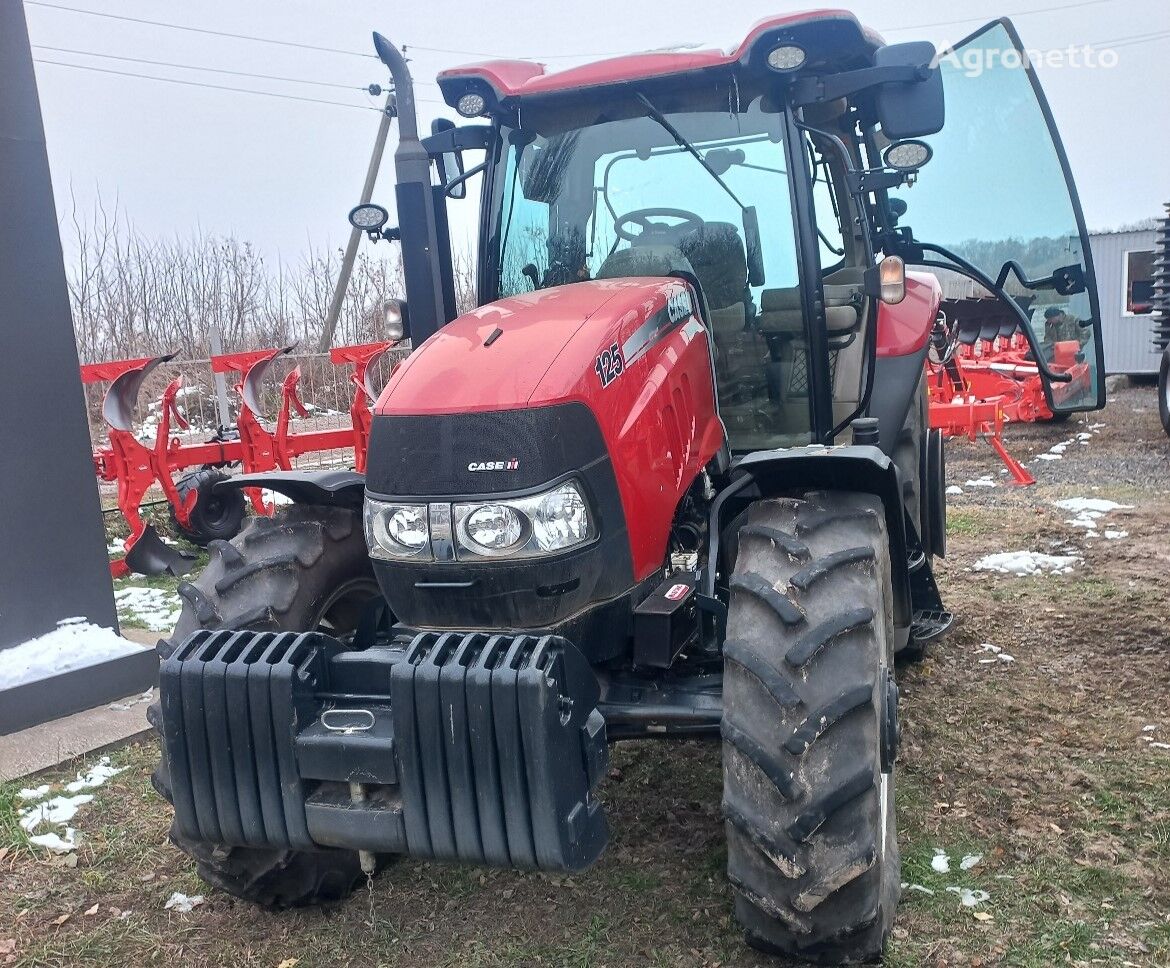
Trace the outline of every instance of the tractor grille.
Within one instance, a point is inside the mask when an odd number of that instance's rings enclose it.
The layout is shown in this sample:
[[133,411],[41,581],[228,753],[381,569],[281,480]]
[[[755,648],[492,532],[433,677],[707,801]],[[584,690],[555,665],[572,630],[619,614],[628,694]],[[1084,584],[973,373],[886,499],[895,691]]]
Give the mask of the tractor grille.
[[[579,470],[607,453],[596,419],[586,405],[573,403],[545,407],[470,413],[408,415],[390,414],[375,416],[372,426],[366,484],[371,493],[398,496],[476,495],[520,490],[538,486],[574,470]],[[514,470],[469,471],[469,464],[496,461],[515,462]]]

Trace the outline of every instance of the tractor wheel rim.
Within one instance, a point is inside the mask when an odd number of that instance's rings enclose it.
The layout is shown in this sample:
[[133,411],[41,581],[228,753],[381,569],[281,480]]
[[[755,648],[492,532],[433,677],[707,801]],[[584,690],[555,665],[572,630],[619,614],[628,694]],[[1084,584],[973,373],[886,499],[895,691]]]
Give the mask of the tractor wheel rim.
[[340,586],[327,598],[318,611],[312,626],[315,630],[334,635],[346,634],[355,630],[362,611],[368,602],[381,593],[375,579],[363,577],[348,581]]

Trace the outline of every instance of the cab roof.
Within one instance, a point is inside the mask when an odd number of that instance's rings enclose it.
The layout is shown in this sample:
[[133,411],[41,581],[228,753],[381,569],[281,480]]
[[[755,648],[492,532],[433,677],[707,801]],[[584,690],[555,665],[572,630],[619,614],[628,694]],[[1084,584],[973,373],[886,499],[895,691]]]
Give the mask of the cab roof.
[[497,60],[475,63],[442,71],[436,78],[447,103],[454,108],[462,95],[473,92],[484,95],[490,105],[522,97],[572,92],[641,80],[709,71],[766,70],[767,52],[787,42],[804,48],[809,56],[803,69],[844,70],[871,62],[874,51],[885,43],[875,31],[862,26],[851,12],[837,9],[804,11],[757,21],[742,42],[729,52],[715,49],[674,52],[646,52],[610,58],[552,73],[542,63],[519,60]]

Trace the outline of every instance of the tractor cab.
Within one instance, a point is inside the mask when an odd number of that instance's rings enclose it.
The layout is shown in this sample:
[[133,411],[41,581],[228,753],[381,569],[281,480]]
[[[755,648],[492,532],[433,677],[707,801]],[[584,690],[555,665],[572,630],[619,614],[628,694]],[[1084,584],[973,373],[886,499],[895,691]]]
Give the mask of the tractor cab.
[[[555,73],[522,61],[497,61],[444,70],[437,80],[448,104],[476,123],[459,129],[441,120],[424,143],[441,187],[432,219],[446,231],[446,201],[464,197],[468,179],[482,173],[477,295],[481,304],[532,291],[597,279],[664,276],[689,277],[699,293],[712,338],[720,410],[732,453],[834,440],[855,418],[871,411],[881,330],[898,328],[896,305],[908,291],[894,262],[883,270],[890,280],[884,298],[876,265],[882,254],[940,272],[944,281],[966,275],[984,298],[1005,301],[1036,354],[1053,412],[1095,408],[1104,402],[1096,296],[1083,218],[1055,125],[1014,28],[997,20],[941,56],[927,43],[886,44],[847,13],[817,12],[763,20],[734,50],[632,55]],[[453,305],[422,306],[414,313],[416,342],[454,314]],[[1057,353],[1052,344],[1071,332],[1078,345]],[[466,149],[483,149],[483,163],[465,165]],[[926,282],[911,276],[912,297],[921,302]],[[1059,309],[1061,328],[1049,324]]]

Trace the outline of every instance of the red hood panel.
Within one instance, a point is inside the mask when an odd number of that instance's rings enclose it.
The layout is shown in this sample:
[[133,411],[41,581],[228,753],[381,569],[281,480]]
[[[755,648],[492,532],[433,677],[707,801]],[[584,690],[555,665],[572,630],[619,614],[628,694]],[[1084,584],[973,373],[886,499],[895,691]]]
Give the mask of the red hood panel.
[[[511,297],[480,307],[450,322],[414,351],[392,376],[378,402],[376,413],[426,414],[506,409],[527,406],[548,370],[572,340],[573,336],[596,316],[597,322],[615,320],[637,306],[643,306],[662,286],[662,280],[616,279],[589,281]],[[496,329],[502,331],[489,345],[485,345]]]

